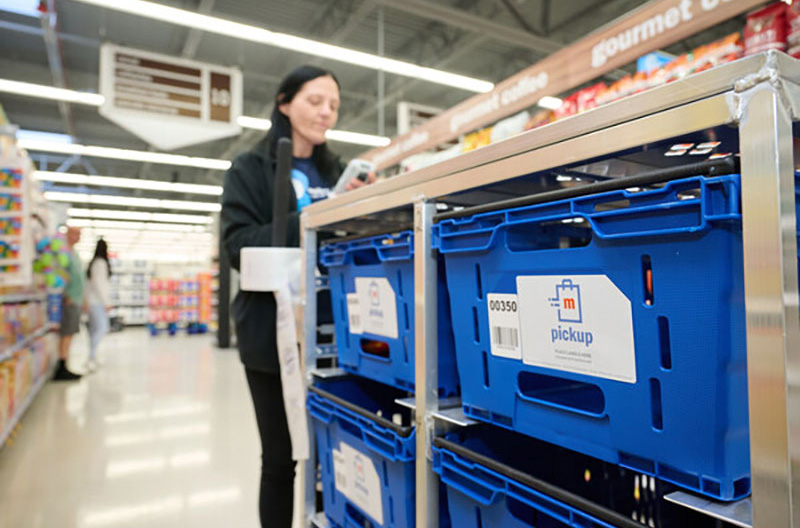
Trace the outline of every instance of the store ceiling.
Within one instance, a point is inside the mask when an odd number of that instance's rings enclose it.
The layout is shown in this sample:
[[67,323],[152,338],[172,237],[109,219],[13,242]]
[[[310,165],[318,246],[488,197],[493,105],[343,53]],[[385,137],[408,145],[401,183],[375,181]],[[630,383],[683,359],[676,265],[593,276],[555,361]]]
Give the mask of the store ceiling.
[[[163,4],[377,54],[379,15],[384,14],[385,56],[481,79],[497,82],[645,3],[639,0],[181,0],[155,0]],[[378,74],[374,70],[199,31],[70,0],[55,0],[60,48],[68,88],[96,93],[98,86],[99,46],[106,42],[241,68],[244,75],[244,115],[267,117],[278,81],[291,70],[302,63],[317,63],[336,72],[342,86],[342,106],[337,129],[374,134],[379,133],[377,106]],[[0,78],[53,86],[40,19],[8,11],[12,5],[33,5],[39,0],[0,0]],[[469,92],[414,79],[386,74],[385,136],[396,134],[396,102],[407,101],[446,109],[473,95]],[[90,158],[91,169],[102,175],[212,184],[219,184],[224,174],[220,171]],[[100,116],[95,107],[71,105],[76,143],[142,150],[149,149],[144,142]],[[12,122],[27,130],[64,133],[69,130],[55,102],[1,93],[0,101]],[[176,151],[190,156],[229,159],[252,146],[264,133],[248,129],[239,137],[207,143]],[[54,171],[67,156],[33,154],[36,161]],[[349,159],[368,147],[331,142],[333,149]],[[143,190],[115,191],[122,195],[167,197]],[[697,43],[685,41],[673,50],[681,53]],[[212,201],[217,198],[186,195],[182,199]],[[505,30],[486,31],[487,23]],[[86,169],[77,164],[69,172],[82,172]],[[741,21],[731,23],[739,30]],[[731,31],[723,26],[719,34]],[[181,199],[173,192],[168,198]]]
[[[416,0],[409,2],[390,0],[193,0],[177,1],[157,0],[161,3],[377,54],[379,11],[384,13],[385,56],[496,82],[503,79],[547,55],[533,43],[526,46],[512,45],[506,35],[486,33],[480,23],[488,21],[509,28],[509,33],[528,33],[549,41],[553,46],[566,44],[642,4],[643,0],[558,1],[548,0]],[[334,70],[341,81],[343,102],[338,129],[377,134],[377,73],[373,70],[202,32],[69,0],[56,0],[58,31],[68,87],[80,91],[98,91],[99,45],[107,41],[137,48],[242,68],[244,75],[244,115],[266,115],[279,80],[295,66],[312,61]],[[53,86],[40,20],[33,17],[0,11],[0,77]],[[470,96],[469,92],[388,74],[386,78],[386,135],[395,135],[396,103],[401,100],[447,108]],[[72,105],[77,143],[147,150],[147,144],[100,116],[95,108]],[[61,133],[68,132],[56,103],[0,93],[0,101],[12,121],[24,129]],[[221,181],[220,172],[92,159],[91,163],[100,174],[209,183]],[[250,131],[237,138],[207,143],[178,151],[183,154],[226,159],[251,146],[262,133]],[[346,158],[356,155],[367,147],[337,143],[333,147]],[[15,0],[0,0],[0,10],[3,5],[34,3]],[[446,17],[449,9],[464,15],[464,20]],[[430,5],[446,8],[444,13],[426,8]],[[48,156],[52,169],[59,156]]]

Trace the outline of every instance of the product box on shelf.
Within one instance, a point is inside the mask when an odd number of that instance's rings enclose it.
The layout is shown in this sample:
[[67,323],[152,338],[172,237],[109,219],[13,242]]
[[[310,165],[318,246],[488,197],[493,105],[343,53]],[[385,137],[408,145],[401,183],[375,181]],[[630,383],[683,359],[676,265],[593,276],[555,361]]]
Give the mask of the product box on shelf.
[[0,190],[8,189],[21,191],[23,187],[23,174],[21,170],[8,168],[2,168],[0,171]]
[[444,219],[434,226],[434,244],[445,259],[454,326],[463,405],[468,415],[655,476],[718,499],[731,500],[746,496],[750,489],[743,269],[739,175],[684,178],[643,192],[615,191],[476,214]]
[[415,526],[414,509],[415,477],[415,435],[410,410],[395,403],[395,399],[406,395],[402,391],[369,380],[351,377],[328,380],[318,380],[309,390],[307,403],[320,456],[322,491],[325,515],[337,526],[361,526],[411,528]]
[[751,55],[770,50],[786,51],[787,41],[787,33],[786,4],[782,2],[776,2],[751,13],[747,17],[744,32],[745,54]]
[[[350,372],[413,392],[415,385],[415,327],[413,249],[413,235],[410,230],[399,233],[335,240],[323,245],[320,250],[320,262],[328,268],[339,365]],[[443,394],[450,395],[458,393],[458,382],[455,362],[453,330],[451,324],[444,275],[444,267],[440,265],[438,316],[439,386]]]

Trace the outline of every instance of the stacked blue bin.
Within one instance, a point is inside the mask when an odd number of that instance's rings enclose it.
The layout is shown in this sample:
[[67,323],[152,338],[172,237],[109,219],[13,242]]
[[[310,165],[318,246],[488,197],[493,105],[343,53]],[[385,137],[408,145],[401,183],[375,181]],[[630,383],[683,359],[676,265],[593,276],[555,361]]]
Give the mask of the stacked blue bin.
[[655,525],[660,528],[714,528],[719,526],[714,518],[665,501],[662,497],[676,488],[625,469],[502,429],[485,426],[465,430],[434,440],[434,469],[447,488],[447,499],[452,525],[461,528],[503,527],[510,528],[638,528]]
[[750,491],[742,244],[739,175],[683,178],[642,192],[615,191],[441,220],[434,228],[434,244],[445,259],[454,328],[464,329],[455,336],[464,411],[470,416],[651,475],[724,501],[745,497]]
[[[398,233],[339,240],[323,245],[320,251],[320,262],[328,268],[339,365],[347,371],[412,392],[415,386],[415,346],[413,236],[411,230]],[[438,317],[439,386],[442,395],[454,395],[459,391],[449,304],[444,278],[444,267],[440,266]]]
[[403,391],[360,378],[350,377],[319,381],[309,389],[307,404],[313,422],[319,457],[325,514],[336,525],[343,528],[385,527],[410,528],[414,526],[415,456],[415,434],[409,410],[396,404],[394,400],[404,395]]

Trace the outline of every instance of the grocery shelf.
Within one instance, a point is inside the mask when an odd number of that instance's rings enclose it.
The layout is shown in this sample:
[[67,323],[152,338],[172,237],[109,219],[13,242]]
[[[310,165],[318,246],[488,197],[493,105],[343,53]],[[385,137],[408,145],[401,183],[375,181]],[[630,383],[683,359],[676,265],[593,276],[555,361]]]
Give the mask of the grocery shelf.
[[[318,232],[345,231],[357,235],[414,227],[416,398],[417,453],[430,453],[436,421],[440,425],[467,424],[455,410],[436,398],[437,344],[436,304],[437,260],[432,248],[432,227],[437,213],[507,200],[538,200],[537,194],[555,190],[589,194],[595,182],[619,179],[614,184],[623,189],[633,186],[624,180],[655,169],[688,167],[705,158],[667,154],[675,144],[719,141],[719,156],[740,155],[741,193],[749,399],[749,414],[752,499],[724,507],[705,499],[691,500],[692,494],[669,494],[670,501],[742,527],[789,528],[800,511],[800,495],[791,492],[798,477],[800,436],[792,425],[800,409],[800,394],[792,388],[800,346],[800,322],[797,318],[797,263],[793,144],[795,131],[800,131],[800,62],[779,52],[767,52],[720,66],[519,135],[461,156],[312,204],[302,212],[304,310],[302,343],[307,365],[313,369],[317,362],[316,275]],[[430,457],[417,456],[416,526],[432,526],[438,510],[438,486]],[[315,478],[314,468],[309,463],[301,473],[308,483]],[[307,495],[308,521],[319,517]],[[748,522],[747,511],[753,511],[752,522]]]
[[11,433],[17,425],[22,417],[29,407],[36,396],[45,384],[51,377],[55,366],[51,366],[45,374],[41,375],[37,381],[33,385],[21,406],[17,408],[14,415],[6,426],[6,427],[0,434],[0,450],[4,447],[7,440]]
[[35,301],[45,301],[47,298],[47,294],[42,292],[26,292],[24,293],[20,293],[0,294],[0,304],[4,304],[19,303]]
[[9,359],[15,354],[28,346],[37,339],[45,335],[58,326],[53,323],[47,323],[35,331],[28,336],[10,346],[6,351],[0,353],[0,363]]
[[0,218],[5,218],[22,217],[26,215],[27,214],[23,211],[0,211]]

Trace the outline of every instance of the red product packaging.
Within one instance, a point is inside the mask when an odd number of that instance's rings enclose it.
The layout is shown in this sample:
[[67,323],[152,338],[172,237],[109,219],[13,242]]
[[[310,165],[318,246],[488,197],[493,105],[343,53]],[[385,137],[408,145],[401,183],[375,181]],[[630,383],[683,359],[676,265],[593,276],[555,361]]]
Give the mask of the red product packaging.
[[786,38],[788,47],[787,52],[794,57],[800,58],[800,0],[793,0],[791,4],[787,7],[785,12],[787,33]]
[[750,55],[770,50],[785,51],[787,41],[786,4],[782,2],[777,2],[751,13],[747,17],[744,33],[745,43],[745,55]]
[[559,108],[554,110],[554,116],[555,120],[561,119],[567,117],[577,114],[578,110],[578,97],[579,93],[575,93],[563,99],[562,105]]
[[603,81],[592,86],[583,89],[576,93],[577,110],[579,113],[593,108],[597,107],[598,103],[597,99],[598,95],[607,90],[607,87]]

